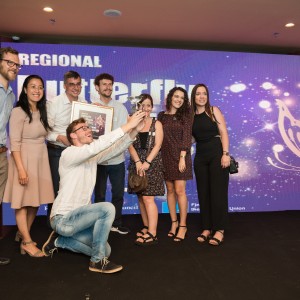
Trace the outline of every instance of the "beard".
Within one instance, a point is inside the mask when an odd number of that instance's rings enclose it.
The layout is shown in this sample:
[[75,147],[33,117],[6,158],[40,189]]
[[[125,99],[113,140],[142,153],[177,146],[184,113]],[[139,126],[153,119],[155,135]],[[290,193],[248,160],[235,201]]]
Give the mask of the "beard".
[[3,78],[7,81],[12,81],[16,79],[18,71],[17,73],[17,71],[5,70],[1,65],[0,68],[0,73]]
[[111,97],[112,93],[112,90],[105,90],[99,93],[99,94],[104,97]]

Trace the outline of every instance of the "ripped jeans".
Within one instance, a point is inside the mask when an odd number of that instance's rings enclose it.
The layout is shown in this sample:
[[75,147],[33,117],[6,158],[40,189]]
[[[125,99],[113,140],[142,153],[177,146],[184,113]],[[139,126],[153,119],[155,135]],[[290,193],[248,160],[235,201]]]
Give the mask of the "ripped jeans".
[[53,229],[59,236],[55,242],[57,247],[63,248],[78,253],[82,253],[91,257],[91,261],[97,263],[105,257],[110,257],[111,249],[107,241],[113,221],[115,217],[115,206],[108,202],[103,202],[101,203],[92,204],[80,207],[64,215],[55,215],[51,220],[51,226]]

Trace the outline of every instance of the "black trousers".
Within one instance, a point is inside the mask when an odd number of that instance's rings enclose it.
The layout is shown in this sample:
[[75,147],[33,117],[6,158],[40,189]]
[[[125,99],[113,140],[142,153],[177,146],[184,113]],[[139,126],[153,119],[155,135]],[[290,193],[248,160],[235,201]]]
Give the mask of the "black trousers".
[[196,154],[194,160],[194,170],[196,179],[198,196],[199,201],[202,226],[202,230],[225,230],[228,222],[228,195],[229,173],[229,168],[221,168],[222,146],[220,139],[221,138],[215,137],[206,142],[197,143],[196,148]]
[[[58,193],[59,187],[60,178],[59,173],[59,162],[61,155],[62,151],[64,150],[63,148],[59,149],[60,148],[55,149],[55,148],[48,147],[48,155],[51,173],[53,185],[54,193],[55,198],[56,198]],[[49,220],[52,207],[52,204],[48,204],[47,213],[47,220],[49,226]]]

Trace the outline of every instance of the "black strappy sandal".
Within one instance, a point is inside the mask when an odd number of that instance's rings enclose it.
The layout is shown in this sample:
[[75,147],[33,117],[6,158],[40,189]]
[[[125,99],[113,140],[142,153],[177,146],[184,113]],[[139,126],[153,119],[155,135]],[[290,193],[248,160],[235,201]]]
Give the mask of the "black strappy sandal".
[[[157,236],[153,236],[150,232],[148,232],[144,235],[149,235],[146,237],[142,236],[138,238],[135,242],[136,245],[143,246],[148,246],[153,245],[158,243],[158,239]],[[138,239],[142,239],[142,242],[138,241]]]
[[143,226],[142,229],[141,229],[136,233],[136,237],[140,237],[146,234],[147,232],[143,232],[144,228],[145,229],[148,231],[148,226]]
[[[179,226],[178,225],[175,231],[175,233],[172,233],[170,230],[168,233],[168,237],[173,238],[176,236]],[[177,220],[173,221],[171,222],[174,223],[178,222],[178,220]]]
[[[220,240],[214,237],[211,237],[209,240],[209,244],[213,246],[220,246],[224,241],[224,230],[223,232],[220,230],[215,231],[218,232],[222,234],[222,240]],[[213,241],[213,243],[210,242]]]
[[[211,230],[203,230],[201,234],[197,237],[197,241],[200,243],[204,243],[210,239],[211,239],[212,235],[211,237]],[[207,236],[202,233],[205,231],[209,231],[209,234]],[[198,240],[201,238],[203,240]]]
[[[187,236],[187,229],[186,230],[184,238],[181,238],[176,235],[173,240],[175,242],[180,242],[184,241]],[[188,226],[179,225],[178,229],[181,227],[181,228],[188,228],[186,227]],[[178,233],[179,229],[177,232],[177,235]]]

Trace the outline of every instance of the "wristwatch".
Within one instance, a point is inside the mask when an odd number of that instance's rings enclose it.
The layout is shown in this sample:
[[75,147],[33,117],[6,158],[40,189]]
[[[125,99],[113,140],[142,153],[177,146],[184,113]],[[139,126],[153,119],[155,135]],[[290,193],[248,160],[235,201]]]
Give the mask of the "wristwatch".
[[229,152],[225,151],[223,151],[223,155],[229,156]]

